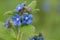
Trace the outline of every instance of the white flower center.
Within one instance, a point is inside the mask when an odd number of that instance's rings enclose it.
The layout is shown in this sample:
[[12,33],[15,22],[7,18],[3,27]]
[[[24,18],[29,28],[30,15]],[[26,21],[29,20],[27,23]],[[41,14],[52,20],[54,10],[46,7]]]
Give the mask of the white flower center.
[[15,19],[18,21],[19,19],[20,18]]
[[28,20],[28,17],[24,18],[27,20]]
[[21,7],[18,7],[19,10]]

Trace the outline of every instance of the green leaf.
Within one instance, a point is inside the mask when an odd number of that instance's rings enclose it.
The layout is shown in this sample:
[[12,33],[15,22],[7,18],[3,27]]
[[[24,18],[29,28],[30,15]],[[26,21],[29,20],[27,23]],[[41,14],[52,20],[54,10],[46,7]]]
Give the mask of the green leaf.
[[36,0],[33,0],[28,6],[32,8],[32,12],[35,8],[37,3],[36,4]]
[[16,40],[16,38],[14,32],[10,29],[5,28],[2,23],[1,25],[0,23],[0,40]]
[[13,14],[13,11],[8,11],[4,13],[4,15]]
[[39,9],[35,9],[31,12],[34,13],[36,13],[41,10]]
[[[23,25],[25,26],[21,26],[20,29],[20,30],[23,34],[21,35],[23,35],[23,39],[21,40],[27,40],[29,38],[27,37],[32,37],[34,35],[35,31],[35,27],[31,25]],[[26,37],[25,38],[25,36],[26,36]]]
[[18,12],[10,11],[5,12],[3,15],[13,15]]

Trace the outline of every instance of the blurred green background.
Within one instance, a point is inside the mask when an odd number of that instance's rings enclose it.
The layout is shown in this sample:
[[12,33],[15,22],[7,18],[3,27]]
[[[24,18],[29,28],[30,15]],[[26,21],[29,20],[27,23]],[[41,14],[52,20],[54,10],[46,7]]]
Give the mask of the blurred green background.
[[[44,36],[45,40],[60,40],[60,11],[56,11],[56,8],[57,4],[60,4],[60,0],[36,0],[37,2],[36,8],[40,9],[40,11],[38,11],[35,13],[33,13],[34,17],[34,20],[32,24],[36,27],[36,33],[42,32]],[[6,32],[5,34],[3,30],[3,34],[2,34],[2,30],[1,27],[2,23],[1,22],[5,22],[3,21],[9,16],[5,15],[7,16],[2,15],[7,11],[13,10],[16,6],[18,4],[22,2],[19,0],[0,0],[0,33],[0,37],[2,37],[1,35],[2,35],[6,34]],[[44,4],[47,3],[49,5],[50,9],[49,10],[47,9],[48,7],[45,9],[44,10],[42,4],[43,6],[43,2]],[[28,2],[26,3],[28,4],[33,0],[23,0]],[[1,38],[0,39],[0,40],[4,40]],[[59,6],[59,8],[60,8],[60,7]],[[4,35],[4,37],[5,37],[5,36]],[[7,35],[7,37],[8,37],[8,36]]]

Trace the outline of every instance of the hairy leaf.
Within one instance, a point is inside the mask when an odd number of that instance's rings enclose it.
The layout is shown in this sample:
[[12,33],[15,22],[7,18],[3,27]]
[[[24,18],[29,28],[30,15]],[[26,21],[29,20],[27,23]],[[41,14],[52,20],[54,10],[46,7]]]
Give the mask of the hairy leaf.
[[35,8],[37,3],[36,4],[36,0],[33,0],[28,6],[32,8],[32,12]]
[[[23,34],[21,35],[23,35],[23,39],[21,40],[27,40],[29,38],[27,37],[32,37],[34,35],[35,31],[35,27],[31,25],[23,25],[25,26],[21,26],[20,29],[20,30]],[[26,36],[26,37],[25,38],[25,36]]]

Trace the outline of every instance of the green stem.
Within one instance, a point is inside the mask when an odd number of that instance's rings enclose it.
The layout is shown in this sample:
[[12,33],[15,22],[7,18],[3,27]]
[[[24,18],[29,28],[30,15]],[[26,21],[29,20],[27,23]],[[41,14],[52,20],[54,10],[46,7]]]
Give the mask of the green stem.
[[22,40],[22,36],[23,34],[24,33],[20,32],[20,27],[16,26],[15,27],[13,26],[12,28],[16,36],[16,40]]
[[17,40],[22,40],[22,37],[23,33],[21,32],[20,31],[17,37]]
[[16,26],[16,36],[17,40],[22,40],[22,36],[23,34],[24,33],[20,32],[20,27]]

